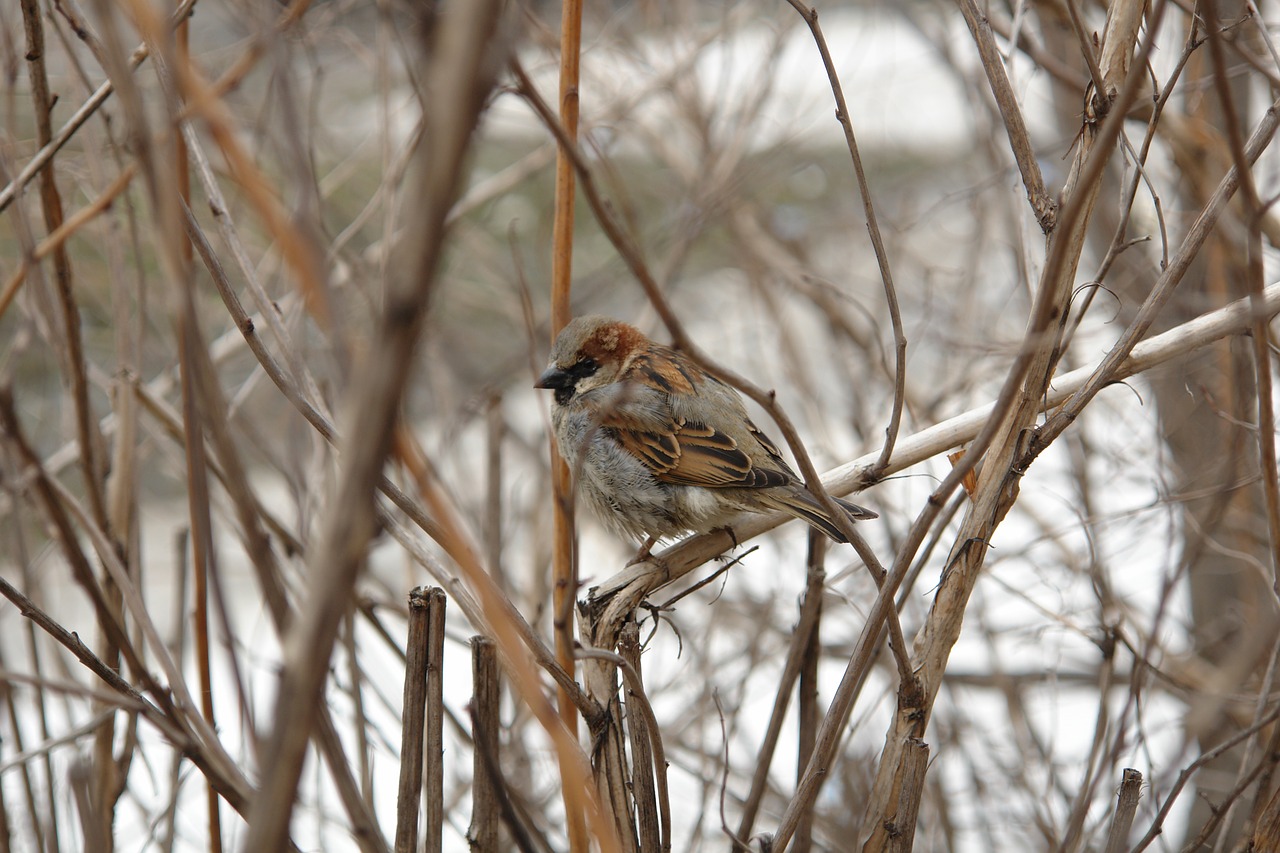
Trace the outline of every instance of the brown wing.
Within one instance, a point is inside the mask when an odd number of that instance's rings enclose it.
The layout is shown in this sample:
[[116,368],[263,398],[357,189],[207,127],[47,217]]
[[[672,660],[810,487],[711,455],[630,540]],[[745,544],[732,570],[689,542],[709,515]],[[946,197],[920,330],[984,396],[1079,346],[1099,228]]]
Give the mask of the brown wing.
[[657,393],[664,404],[655,407],[648,401],[634,409],[625,404],[603,414],[600,427],[610,431],[619,443],[648,467],[659,482],[713,488],[765,488],[785,485],[791,481],[784,464],[780,471],[768,461],[777,452],[764,438],[762,446],[765,452],[755,449],[756,459],[730,435],[714,426],[674,414],[670,405],[671,395],[715,393],[718,383],[703,374],[680,354],[664,347],[652,347],[635,355],[625,369],[630,381]]
[[709,426],[681,421],[673,421],[668,431],[660,432],[622,427],[618,425],[605,425],[621,445],[651,469],[659,482],[713,488],[765,488],[785,485],[790,481],[785,473],[755,466],[751,458],[731,437]]
[[764,448],[769,456],[773,466],[784,472],[792,479],[800,479],[792,470],[773,441],[752,422],[748,419],[747,426],[754,439]]

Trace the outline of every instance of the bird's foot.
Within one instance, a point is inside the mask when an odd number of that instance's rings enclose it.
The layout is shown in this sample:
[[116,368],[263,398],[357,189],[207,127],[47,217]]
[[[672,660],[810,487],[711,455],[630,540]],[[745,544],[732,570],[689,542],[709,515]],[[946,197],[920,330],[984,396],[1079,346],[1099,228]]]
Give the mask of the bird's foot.
[[656,537],[652,537],[642,544],[636,555],[625,565],[628,567],[640,564],[646,564],[663,573],[670,573],[670,566],[665,560],[652,554],[651,550],[658,540]]
[[738,539],[734,530],[731,526],[727,525],[717,528],[713,528],[712,532],[721,531],[728,535],[732,543],[730,550],[736,549],[741,544]]
[[626,567],[651,560],[652,555],[651,550],[657,541],[657,537],[650,537],[642,543],[635,556],[626,563]]

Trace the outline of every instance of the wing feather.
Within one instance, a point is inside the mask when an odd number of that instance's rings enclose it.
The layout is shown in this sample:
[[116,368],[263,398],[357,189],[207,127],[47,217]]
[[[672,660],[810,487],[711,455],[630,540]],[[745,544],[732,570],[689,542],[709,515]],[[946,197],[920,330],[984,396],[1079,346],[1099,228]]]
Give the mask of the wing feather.
[[[710,488],[767,488],[785,485],[792,481],[785,463],[767,438],[751,425],[752,436],[758,443],[754,456],[730,435],[715,426],[675,415],[669,403],[656,408],[647,404],[642,411],[624,403],[601,414],[601,428],[607,429],[620,444],[648,467],[659,482]],[[632,381],[662,393],[665,400],[673,393],[697,394],[699,372],[686,365],[681,355],[661,348],[657,353],[643,353],[627,367]]]
[[659,482],[714,488],[765,488],[785,485],[791,480],[785,473],[755,466],[750,455],[743,451],[730,436],[703,424],[672,421],[667,431],[659,432],[641,429],[631,429],[605,424],[620,444],[649,467]]

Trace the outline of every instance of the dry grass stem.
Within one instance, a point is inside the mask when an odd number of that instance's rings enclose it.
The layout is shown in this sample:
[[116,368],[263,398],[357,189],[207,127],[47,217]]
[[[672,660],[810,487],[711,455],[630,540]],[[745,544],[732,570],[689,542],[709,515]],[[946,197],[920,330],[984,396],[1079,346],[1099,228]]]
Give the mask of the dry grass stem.
[[489,764],[497,762],[499,754],[499,711],[501,694],[496,649],[492,642],[483,637],[472,637],[472,671],[473,685],[472,714],[474,743],[472,811],[471,820],[467,835],[468,842],[476,853],[499,853],[500,799],[498,779],[489,771]]
[[401,762],[397,800],[397,820],[394,845],[395,853],[407,853],[418,849],[418,833],[423,775],[429,665],[429,638],[431,623],[427,593],[421,588],[415,588],[408,597],[409,614],[402,713]]

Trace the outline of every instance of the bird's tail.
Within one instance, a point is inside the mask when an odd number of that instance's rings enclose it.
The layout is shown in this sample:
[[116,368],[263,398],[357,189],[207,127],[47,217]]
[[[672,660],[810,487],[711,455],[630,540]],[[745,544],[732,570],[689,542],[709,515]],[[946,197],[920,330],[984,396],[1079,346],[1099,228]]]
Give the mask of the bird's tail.
[[[849,540],[839,529],[817,498],[806,490],[799,489],[785,496],[780,508],[805,521],[837,542],[847,544]],[[877,518],[877,513],[848,501],[833,496],[833,500],[846,514],[850,521],[867,520]]]

